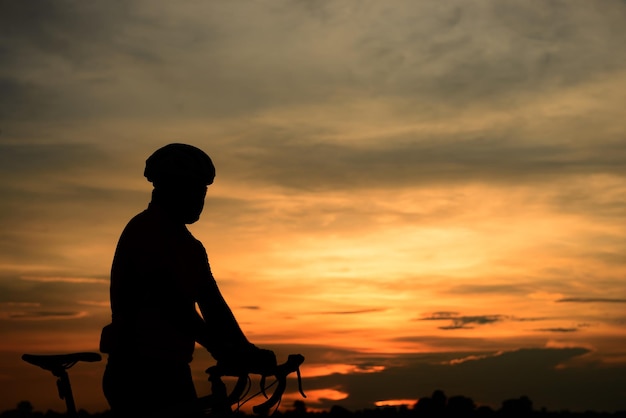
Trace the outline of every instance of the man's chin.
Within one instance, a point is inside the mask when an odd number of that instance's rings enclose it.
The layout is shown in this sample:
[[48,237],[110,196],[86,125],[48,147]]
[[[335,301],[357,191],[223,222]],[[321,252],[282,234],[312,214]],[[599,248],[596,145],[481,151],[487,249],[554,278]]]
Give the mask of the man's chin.
[[200,217],[199,213],[197,216],[190,216],[189,218],[185,219],[184,223],[188,225],[192,224],[198,221]]

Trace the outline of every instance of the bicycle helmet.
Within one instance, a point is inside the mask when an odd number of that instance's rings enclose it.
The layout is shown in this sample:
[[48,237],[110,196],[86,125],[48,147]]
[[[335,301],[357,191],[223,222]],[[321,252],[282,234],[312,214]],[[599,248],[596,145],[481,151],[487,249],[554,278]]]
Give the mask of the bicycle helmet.
[[208,185],[213,183],[215,175],[215,168],[209,156],[204,152],[198,148],[191,145],[179,143],[171,143],[157,150],[147,159],[144,174],[148,181],[154,184],[175,181],[179,180],[183,181],[192,179],[201,181]]

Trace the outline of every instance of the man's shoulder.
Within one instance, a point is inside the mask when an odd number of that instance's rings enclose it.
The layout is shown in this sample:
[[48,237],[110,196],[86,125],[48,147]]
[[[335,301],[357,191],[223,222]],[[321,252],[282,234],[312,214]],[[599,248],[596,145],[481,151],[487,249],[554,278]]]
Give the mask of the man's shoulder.
[[161,228],[160,223],[148,210],[144,210],[130,219],[122,231],[120,238],[120,242],[125,242],[130,245],[134,242],[138,241],[144,244],[146,244],[151,241],[157,240],[162,233],[160,231]]
[[131,237],[140,237],[144,240],[149,237],[155,240],[175,241],[181,243],[198,247],[204,251],[204,245],[196,238],[192,234],[184,225],[174,225],[166,221],[158,212],[147,209],[131,218],[124,229],[122,236]]
[[185,234],[188,241],[190,245],[196,246],[199,249],[204,252],[206,252],[204,246],[200,240],[198,240],[185,226]]
[[145,229],[143,228],[153,229],[156,224],[157,224],[156,219],[152,216],[148,210],[144,210],[131,218],[124,229],[124,232]]

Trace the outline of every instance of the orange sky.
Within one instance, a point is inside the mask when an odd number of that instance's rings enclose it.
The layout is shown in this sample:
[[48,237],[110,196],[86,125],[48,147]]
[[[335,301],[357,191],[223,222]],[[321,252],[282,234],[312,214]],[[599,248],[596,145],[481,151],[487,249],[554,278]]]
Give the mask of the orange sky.
[[[96,350],[100,328],[108,322],[108,273],[117,238],[128,220],[147,206],[151,189],[142,175],[145,158],[168,142],[188,142],[205,150],[215,162],[218,177],[209,189],[203,217],[189,229],[204,243],[218,283],[250,340],[283,356],[296,350],[308,357],[303,372],[310,408],[327,408],[335,404],[356,408],[417,399],[439,389],[497,407],[502,400],[528,394],[538,408],[626,410],[626,258],[626,152],[624,108],[626,101],[625,6],[621,3],[495,1],[430,3],[398,0],[388,3],[361,1],[303,3],[290,1],[235,3],[225,1],[174,6],[167,2],[91,3],[1,3],[0,21],[0,95],[0,359],[1,411],[29,398],[37,409],[63,409],[51,376],[19,360],[20,354]],[[98,384],[104,363],[72,368],[78,406],[94,411],[107,408]],[[193,364],[199,390],[207,390],[201,373],[212,360],[200,352]]]

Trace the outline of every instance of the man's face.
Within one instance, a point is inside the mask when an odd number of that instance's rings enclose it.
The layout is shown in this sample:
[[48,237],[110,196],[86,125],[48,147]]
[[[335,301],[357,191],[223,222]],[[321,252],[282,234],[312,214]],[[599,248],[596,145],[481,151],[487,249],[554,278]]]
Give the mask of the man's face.
[[174,216],[176,220],[188,224],[192,224],[198,220],[204,208],[204,202],[207,190],[207,185],[202,182],[195,180],[185,179],[164,183],[160,183],[157,187],[161,192],[161,196],[170,213]]
[[203,210],[204,206],[207,189],[206,184],[197,183],[193,184],[185,184],[177,188],[177,202],[176,206],[178,209],[177,211],[180,215],[182,221],[186,224],[191,224],[198,221]]

